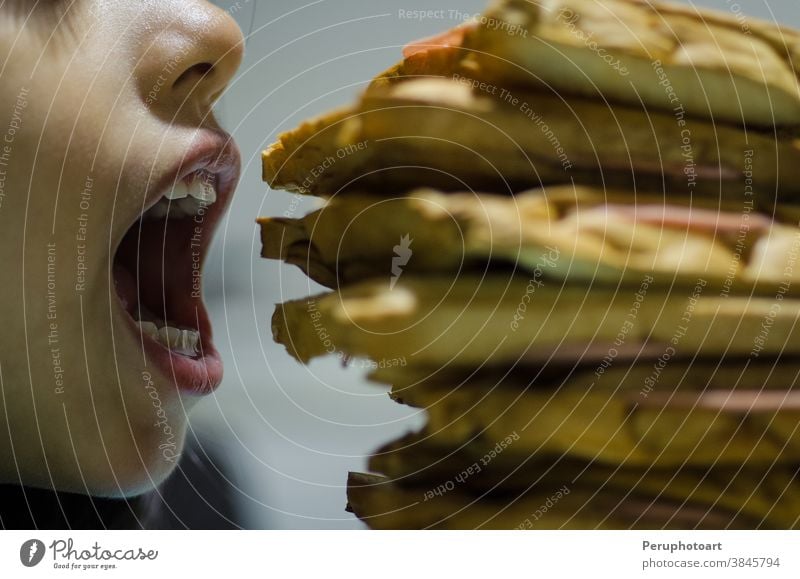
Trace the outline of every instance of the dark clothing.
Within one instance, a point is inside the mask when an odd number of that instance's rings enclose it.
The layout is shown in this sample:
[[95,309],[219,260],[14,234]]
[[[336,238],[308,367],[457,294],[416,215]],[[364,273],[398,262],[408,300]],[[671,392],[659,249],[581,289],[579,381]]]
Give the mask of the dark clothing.
[[234,491],[224,468],[196,440],[188,444],[175,472],[160,488],[142,496],[129,499],[106,499],[10,485],[0,485],[0,528],[7,530],[39,529],[48,530],[139,529],[232,529],[240,528],[232,496]]

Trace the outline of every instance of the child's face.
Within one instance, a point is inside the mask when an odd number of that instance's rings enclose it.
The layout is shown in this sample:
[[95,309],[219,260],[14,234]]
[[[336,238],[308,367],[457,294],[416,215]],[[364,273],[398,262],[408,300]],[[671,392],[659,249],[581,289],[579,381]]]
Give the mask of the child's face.
[[[210,108],[240,64],[243,39],[231,16],[201,0],[6,0],[0,2],[0,261],[3,265],[0,295],[0,481],[99,495],[134,494],[148,489],[170,473],[182,448],[188,410],[221,381],[221,362],[212,344],[207,316],[200,297],[200,265],[239,175],[239,152],[210,115]],[[167,193],[184,199],[172,201],[169,220],[162,215]]]

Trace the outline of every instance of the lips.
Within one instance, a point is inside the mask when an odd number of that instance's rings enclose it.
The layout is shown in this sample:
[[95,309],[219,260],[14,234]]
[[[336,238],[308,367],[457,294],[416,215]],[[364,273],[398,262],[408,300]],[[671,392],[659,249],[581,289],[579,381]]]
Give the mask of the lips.
[[239,176],[240,154],[228,135],[213,133],[189,151],[176,169],[162,179],[147,195],[141,216],[132,223],[119,244],[113,262],[114,284],[128,325],[142,345],[146,364],[155,366],[184,393],[200,395],[210,393],[221,383],[223,362],[213,344],[211,326],[202,296],[202,267],[215,230],[228,205]]

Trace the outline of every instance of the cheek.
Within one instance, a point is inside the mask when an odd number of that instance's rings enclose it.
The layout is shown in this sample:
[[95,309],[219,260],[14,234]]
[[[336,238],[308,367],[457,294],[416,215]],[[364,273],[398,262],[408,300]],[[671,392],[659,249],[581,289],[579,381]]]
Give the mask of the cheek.
[[[138,342],[122,320],[109,274],[110,205],[104,195],[105,183],[85,177],[82,165],[61,175],[59,170],[36,172],[28,207],[18,199],[6,206],[0,216],[8,236],[0,251],[6,265],[4,283],[0,284],[0,306],[4,327],[0,341],[5,358],[5,380],[19,390],[18,402],[33,385],[36,409],[14,402],[9,411],[16,416],[14,430],[42,437],[49,464],[55,465],[53,476],[69,489],[83,478],[96,494],[130,494],[146,490],[171,473],[182,450],[188,412],[194,400],[182,401],[175,386],[164,376],[148,377]],[[62,457],[78,456],[77,466]]]
[[[120,231],[129,228],[133,207],[140,208],[150,175],[164,172],[157,162],[167,124],[151,114],[139,115],[142,104],[127,76],[129,63],[98,47],[82,46],[80,56],[71,49],[40,62],[32,79],[31,73],[41,51],[15,51],[20,57],[4,72],[0,95],[0,221],[3,233],[0,256],[4,264],[4,278],[0,286],[1,340],[5,386],[16,391],[9,409],[15,432],[26,432],[43,444],[37,449],[15,448],[19,460],[32,466],[30,472],[50,472],[57,487],[86,493],[84,482],[95,495],[129,494],[150,489],[173,470],[184,443],[186,415],[197,400],[182,398],[167,376],[148,376],[139,342],[125,325],[110,276],[111,252]],[[12,123],[11,142],[5,144],[6,110]],[[35,468],[40,450],[46,455],[48,467]]]

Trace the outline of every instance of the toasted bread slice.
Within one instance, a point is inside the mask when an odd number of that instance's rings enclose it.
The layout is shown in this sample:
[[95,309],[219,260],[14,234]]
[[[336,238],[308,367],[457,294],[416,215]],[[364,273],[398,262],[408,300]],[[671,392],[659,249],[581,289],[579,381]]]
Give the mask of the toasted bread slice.
[[572,282],[638,285],[647,274],[655,274],[663,284],[692,284],[700,277],[726,285],[727,293],[775,295],[781,284],[788,283],[787,296],[796,294],[800,285],[800,269],[792,266],[800,249],[800,230],[789,211],[790,224],[777,223],[740,202],[656,197],[588,187],[555,186],[510,196],[474,193],[444,193],[427,188],[383,199],[367,194],[336,195],[322,208],[302,218],[261,218],[262,256],[298,265],[319,283],[331,287],[387,274],[404,238],[415,256],[404,265],[407,272],[482,271],[492,264],[518,268],[524,272]]
[[[731,390],[733,383],[720,390],[709,390],[696,381],[693,365],[674,361],[673,374],[682,369],[683,374],[677,382],[670,382],[658,375],[658,361],[647,364],[643,361],[632,373],[642,378],[635,390],[629,388],[635,380],[627,379],[628,390],[618,392],[615,383],[606,375],[569,379],[550,388],[540,385],[519,389],[508,387],[501,381],[471,380],[456,388],[444,384],[437,386],[435,380],[403,390],[400,396],[426,411],[427,421],[424,429],[415,436],[421,447],[440,448],[444,452],[459,449],[481,457],[512,432],[515,436],[497,452],[495,470],[506,474],[524,467],[531,457],[567,455],[600,464],[634,467],[719,466],[793,464],[800,462],[800,433],[796,427],[800,416],[800,396],[786,383],[783,390]],[[370,469],[397,478],[408,475],[403,461],[389,462],[386,449],[369,465]],[[414,453],[413,443],[401,447],[405,453]],[[519,477],[529,481],[536,477]]]
[[531,276],[531,280],[497,273],[484,276],[443,274],[421,278],[405,274],[393,285],[389,276],[346,287],[334,293],[279,304],[273,316],[273,335],[294,357],[303,362],[328,354],[367,357],[377,362],[392,359],[404,359],[407,364],[438,368],[545,362],[567,350],[572,361],[580,363],[582,352],[615,347],[671,357],[690,353],[699,357],[727,355],[760,356],[792,355],[800,353],[800,329],[795,322],[800,315],[800,300],[773,297],[727,296],[701,278],[693,288],[649,288],[641,300],[636,293],[602,286],[579,286],[547,281]]
[[[619,468],[607,469],[576,462],[553,467],[553,463],[535,462],[530,469],[538,475],[524,487],[526,491],[482,493],[471,492],[453,479],[462,472],[445,469],[439,478],[430,479],[416,486],[409,480],[399,481],[351,472],[348,481],[348,509],[373,529],[685,529],[709,529],[796,528],[800,505],[796,498],[793,468],[765,470],[741,468],[643,470]],[[424,453],[420,456],[407,453],[418,464],[424,465]]]
[[645,104],[647,109],[671,112],[681,110],[692,116],[754,127],[800,127],[800,87],[797,76],[800,62],[800,32],[755,19],[650,0],[536,0],[496,0],[463,42],[475,76],[504,83],[542,87],[566,95],[582,95],[615,103]]
[[628,107],[615,108],[590,100],[564,100],[556,96],[534,92],[518,93],[512,101],[504,101],[460,81],[441,78],[428,78],[389,84],[366,93],[357,106],[307,123],[285,134],[264,153],[264,179],[273,187],[327,197],[349,189],[375,189],[383,196],[420,185],[452,190],[477,189],[507,193],[548,184],[571,182],[665,192],[671,195],[703,195],[714,199],[733,196],[740,199],[745,189],[752,191],[756,204],[769,212],[776,201],[795,202],[800,194],[800,141],[764,134],[749,133],[732,126],[717,126],[713,122],[686,118],[677,123],[675,116]]

